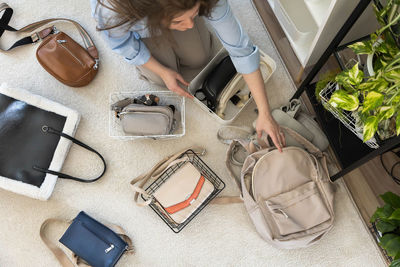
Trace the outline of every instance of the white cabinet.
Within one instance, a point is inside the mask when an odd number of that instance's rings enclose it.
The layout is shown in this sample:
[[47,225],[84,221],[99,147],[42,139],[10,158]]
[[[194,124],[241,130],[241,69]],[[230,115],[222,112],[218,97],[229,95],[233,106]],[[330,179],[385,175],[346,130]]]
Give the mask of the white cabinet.
[[[300,63],[304,67],[315,64],[358,3],[358,0],[267,0],[287,37]],[[344,41],[351,41],[367,35],[375,30],[378,26],[371,7],[363,14],[346,37]]]

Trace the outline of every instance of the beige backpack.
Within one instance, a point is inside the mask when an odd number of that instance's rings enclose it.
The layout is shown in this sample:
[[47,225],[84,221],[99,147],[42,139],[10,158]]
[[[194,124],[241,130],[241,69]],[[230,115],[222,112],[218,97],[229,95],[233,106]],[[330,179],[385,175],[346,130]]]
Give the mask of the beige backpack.
[[[334,213],[333,207],[334,193],[329,177],[325,155],[307,140],[289,128],[281,127],[288,134],[298,142],[303,145],[305,149],[293,146],[283,148],[282,154],[274,147],[269,146],[263,141],[232,141],[227,154],[227,166],[230,174],[236,181],[241,191],[241,196],[257,231],[265,241],[278,248],[292,249],[310,246],[322,238],[333,227]],[[243,163],[240,180],[236,178],[231,165],[241,165],[237,158],[240,146],[244,147],[248,154]],[[224,204],[224,199],[215,200],[215,204]],[[234,201],[226,199],[225,203]]]

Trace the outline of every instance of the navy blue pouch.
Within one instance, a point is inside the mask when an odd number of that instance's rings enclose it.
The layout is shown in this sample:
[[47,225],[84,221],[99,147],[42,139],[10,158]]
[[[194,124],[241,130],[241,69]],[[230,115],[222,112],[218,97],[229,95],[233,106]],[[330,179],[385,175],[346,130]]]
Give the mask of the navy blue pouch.
[[89,216],[85,212],[81,211],[73,221],[59,241],[60,242],[85,261],[90,265],[94,267],[105,267],[114,266],[118,261],[124,252],[128,250],[128,244],[120,236],[110,229]]

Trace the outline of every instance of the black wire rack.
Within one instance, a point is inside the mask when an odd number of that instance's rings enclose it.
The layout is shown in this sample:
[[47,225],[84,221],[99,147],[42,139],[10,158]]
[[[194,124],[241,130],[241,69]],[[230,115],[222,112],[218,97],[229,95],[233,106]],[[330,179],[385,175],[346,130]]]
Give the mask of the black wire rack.
[[[175,233],[179,233],[193,218],[199,214],[201,210],[225,188],[225,183],[205,164],[195,152],[191,150],[187,150],[186,152],[182,154],[179,158],[187,157],[188,160],[178,163],[170,167],[163,172],[161,176],[148,186],[145,190],[147,194],[152,195],[156,192],[159,187],[163,184],[179,169],[185,164],[189,162],[208,180],[213,184],[214,188],[213,192],[209,196],[184,222],[180,223],[176,223],[168,214],[162,206],[158,203],[156,199],[153,199],[149,205],[156,213]],[[142,195],[142,198],[145,202],[149,199]]]
[[[380,241],[380,238],[382,238],[382,235],[378,230],[375,223],[372,223],[368,228],[375,238],[375,239],[378,245]],[[385,250],[379,245],[378,246],[379,248],[387,262],[389,265],[393,260],[393,258],[389,256]]]

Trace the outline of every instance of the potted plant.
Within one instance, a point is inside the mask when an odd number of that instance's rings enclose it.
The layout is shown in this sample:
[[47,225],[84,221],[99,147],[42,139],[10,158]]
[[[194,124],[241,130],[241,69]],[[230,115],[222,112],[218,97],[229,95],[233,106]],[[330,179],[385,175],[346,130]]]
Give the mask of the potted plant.
[[381,141],[400,134],[400,50],[393,36],[394,26],[398,26],[400,19],[400,14],[398,14],[398,7],[397,0],[388,0],[387,5],[379,11],[376,7],[376,13],[378,20],[383,26],[373,34],[369,35],[371,39],[355,43],[349,46],[357,55],[367,54],[371,65],[366,72],[360,69],[359,63],[355,64],[351,69],[345,70],[338,74],[334,80],[337,84],[337,89],[332,94],[328,102],[330,106],[341,112],[348,112],[355,119],[356,125],[362,133],[364,142],[368,141],[377,134]]
[[377,230],[379,231],[378,235],[379,244],[387,253],[393,260],[389,267],[396,267],[400,266],[400,196],[397,195],[391,192],[388,192],[380,196],[383,200],[385,204],[383,207],[379,207],[375,212],[371,218],[371,223],[375,224]]

